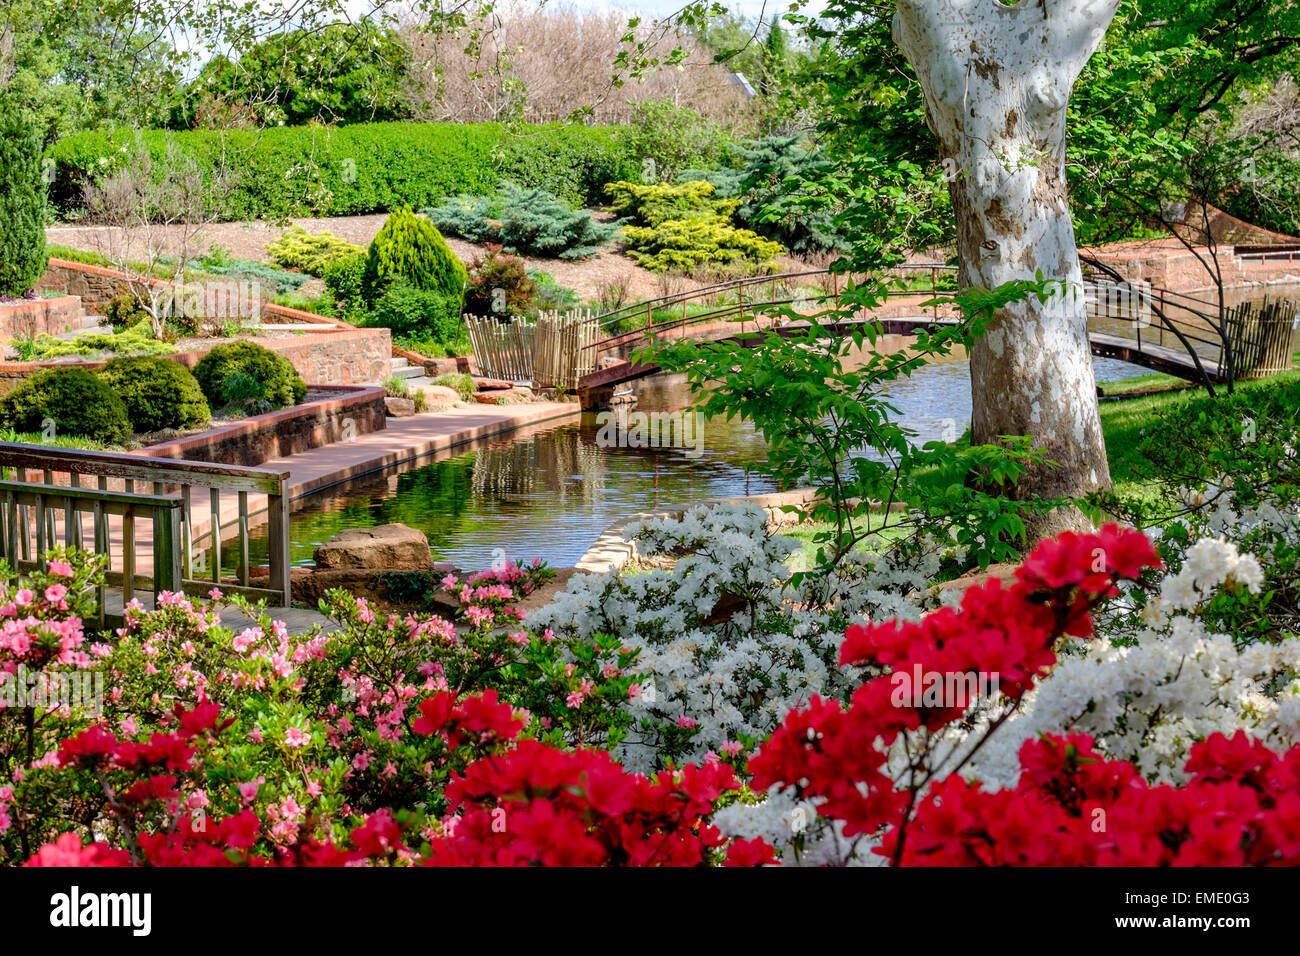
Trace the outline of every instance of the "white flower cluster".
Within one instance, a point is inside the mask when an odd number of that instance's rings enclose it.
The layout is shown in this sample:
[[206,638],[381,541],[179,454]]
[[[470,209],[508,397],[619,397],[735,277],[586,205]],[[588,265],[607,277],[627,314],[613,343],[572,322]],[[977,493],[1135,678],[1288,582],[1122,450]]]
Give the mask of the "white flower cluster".
[[871,851],[878,841],[862,836],[848,838],[843,835],[843,822],[827,820],[818,816],[813,801],[798,801],[793,788],[772,787],[761,803],[736,803],[717,811],[710,820],[726,836],[737,839],[761,838],[776,849],[783,866],[882,866],[887,861]]
[[677,557],[674,567],[635,574],[575,575],[553,603],[529,616],[529,626],[584,640],[597,633],[613,635],[640,652],[633,669],[640,677],[640,693],[626,703],[636,726],[615,753],[630,769],[645,771],[662,766],[667,759],[699,760],[742,738],[763,739],[777,726],[788,710],[813,695],[844,698],[858,682],[859,674],[836,666],[846,625],[863,618],[919,617],[921,603],[936,604],[926,589],[949,550],[924,541],[904,557],[854,553],[831,575],[815,576],[799,591],[791,584],[790,558],[801,546],[794,540],[769,532],[765,511],[750,503],[691,508],[680,517],[631,523],[624,532],[641,554]]
[[1139,617],[1116,615],[1099,621],[1099,638],[1069,646],[1071,652],[1025,700],[1020,711],[980,751],[963,772],[992,785],[1012,786],[1018,777],[1017,752],[1023,741],[1046,732],[1089,732],[1108,756],[1130,761],[1151,781],[1178,782],[1191,745],[1218,731],[1230,735],[1241,728],[1275,749],[1286,749],[1300,739],[1300,687],[1294,679],[1300,672],[1300,641],[1292,639],[1238,645],[1230,635],[1210,633],[1198,614],[1221,587],[1242,588],[1258,594],[1265,574],[1256,557],[1241,553],[1235,544],[1221,538],[1202,538],[1186,549],[1179,571],[1167,574]]
[[574,575],[564,593],[528,619],[528,625],[584,639],[598,633],[617,635],[624,645],[640,651],[633,669],[639,676],[639,693],[625,704],[635,717],[633,730],[614,753],[630,770],[651,771],[670,759],[700,760],[742,736],[761,738],[769,734],[792,706],[814,694],[843,696],[855,681],[835,666],[844,625],[824,612],[802,609],[788,584],[787,559],[799,545],[789,539],[767,534],[766,513],[749,503],[690,509],[682,517],[634,523],[625,532],[641,553],[680,556],[673,567],[634,574]]

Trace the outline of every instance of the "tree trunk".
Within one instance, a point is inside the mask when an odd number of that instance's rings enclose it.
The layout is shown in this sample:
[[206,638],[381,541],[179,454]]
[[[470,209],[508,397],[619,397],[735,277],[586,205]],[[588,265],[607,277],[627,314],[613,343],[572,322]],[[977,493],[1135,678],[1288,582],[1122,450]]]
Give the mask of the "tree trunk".
[[[1021,0],[1010,7],[999,0],[899,0],[893,26],[895,39],[916,72],[924,94],[928,124],[939,140],[955,214],[960,285],[992,289],[1011,280],[1042,277],[1063,281],[1062,293],[1041,304],[1037,297],[1002,308],[970,351],[973,442],[994,443],[1003,435],[1028,436],[1058,467],[1030,469],[1013,493],[1018,498],[1072,496],[1110,487],[1108,463],[1100,424],[1079,261],[1067,197],[1064,160],[1066,107],[1074,82],[1103,38],[1119,0]],[[1032,529],[1039,536],[1082,523],[1082,516],[1072,509],[1059,513]]]

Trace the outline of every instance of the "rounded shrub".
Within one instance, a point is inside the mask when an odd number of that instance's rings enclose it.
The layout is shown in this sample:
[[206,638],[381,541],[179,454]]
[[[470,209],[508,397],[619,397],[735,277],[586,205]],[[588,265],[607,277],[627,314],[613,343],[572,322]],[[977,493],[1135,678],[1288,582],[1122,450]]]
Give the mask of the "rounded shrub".
[[476,316],[525,316],[532,310],[537,293],[537,284],[529,277],[523,259],[503,252],[500,246],[488,246],[488,254],[477,257],[471,265],[464,301],[464,312]]
[[452,345],[460,340],[463,324],[460,312],[460,296],[450,297],[439,291],[417,288],[402,278],[391,283],[373,305],[367,321],[369,326],[389,329],[395,335],[405,335],[431,339],[444,346]]
[[370,246],[366,263],[365,286],[368,297],[376,297],[389,282],[400,277],[416,288],[436,292],[458,301],[463,292],[467,275],[465,266],[454,254],[436,227],[428,220],[418,216],[408,208],[401,208],[392,212]]
[[125,404],[109,386],[91,371],[69,366],[40,372],[26,379],[0,401],[0,426],[20,432],[43,432],[46,427],[46,420],[53,421],[56,435],[87,438],[107,444],[121,444],[131,436],[131,426]]
[[118,396],[124,404],[132,427],[139,432],[202,427],[212,420],[209,404],[194,375],[182,364],[171,359],[158,357],[124,357],[110,360],[97,374]]
[[152,322],[151,317],[138,296],[130,292],[124,292],[117,295],[104,306],[104,316],[115,332],[120,332],[144,322]]
[[11,115],[0,122],[0,296],[21,296],[30,291],[44,273],[48,262],[44,228],[45,195],[40,138],[35,129],[18,117]]
[[305,396],[307,389],[296,369],[283,357],[255,343],[240,341],[217,346],[199,361],[194,369],[194,376],[212,408],[217,409],[239,404],[252,413],[267,411],[299,403]]

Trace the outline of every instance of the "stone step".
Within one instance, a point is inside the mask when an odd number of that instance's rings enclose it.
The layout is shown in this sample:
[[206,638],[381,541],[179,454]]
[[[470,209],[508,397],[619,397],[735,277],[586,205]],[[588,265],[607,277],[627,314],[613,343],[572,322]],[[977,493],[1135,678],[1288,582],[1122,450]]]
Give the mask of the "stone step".
[[393,356],[390,361],[392,370],[396,371],[410,366],[409,360],[403,356]]
[[424,377],[425,373],[423,368],[418,366],[408,365],[404,367],[394,367],[392,376],[408,380]]

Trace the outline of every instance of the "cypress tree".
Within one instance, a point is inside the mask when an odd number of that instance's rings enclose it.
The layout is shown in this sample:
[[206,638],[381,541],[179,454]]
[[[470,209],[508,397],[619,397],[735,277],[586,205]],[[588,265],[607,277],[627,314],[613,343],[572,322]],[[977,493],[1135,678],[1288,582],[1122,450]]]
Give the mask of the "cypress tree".
[[42,152],[40,139],[34,128],[18,115],[0,119],[0,296],[22,296],[31,289],[44,273],[48,262],[44,230],[45,184],[42,172]]

